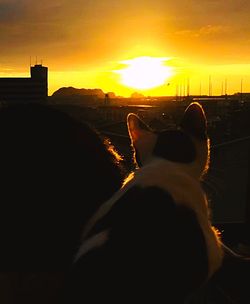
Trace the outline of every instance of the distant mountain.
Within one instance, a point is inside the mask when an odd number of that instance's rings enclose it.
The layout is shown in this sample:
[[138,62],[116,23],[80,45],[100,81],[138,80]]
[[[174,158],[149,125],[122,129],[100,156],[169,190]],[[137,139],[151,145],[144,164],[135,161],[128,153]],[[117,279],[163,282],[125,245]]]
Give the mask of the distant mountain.
[[131,94],[131,98],[144,98],[144,95],[140,93],[136,92],[135,92]]
[[96,96],[100,98],[104,98],[105,97],[105,93],[100,89],[87,89],[81,88],[83,89],[79,89],[72,87],[63,87],[59,89],[52,94],[53,97],[63,97],[82,96]]

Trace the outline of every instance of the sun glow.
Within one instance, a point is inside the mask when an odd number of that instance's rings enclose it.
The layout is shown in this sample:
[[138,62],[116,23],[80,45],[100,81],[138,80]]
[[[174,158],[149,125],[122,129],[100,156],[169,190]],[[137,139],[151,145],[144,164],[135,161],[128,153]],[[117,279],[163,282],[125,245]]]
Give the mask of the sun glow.
[[127,66],[126,68],[116,71],[116,73],[120,74],[121,78],[121,83],[126,86],[129,87],[144,90],[154,88],[163,85],[168,79],[172,74],[172,69],[168,66],[164,65],[165,62],[171,58],[164,57],[160,58],[154,57],[148,57],[139,57],[129,60],[119,62]]

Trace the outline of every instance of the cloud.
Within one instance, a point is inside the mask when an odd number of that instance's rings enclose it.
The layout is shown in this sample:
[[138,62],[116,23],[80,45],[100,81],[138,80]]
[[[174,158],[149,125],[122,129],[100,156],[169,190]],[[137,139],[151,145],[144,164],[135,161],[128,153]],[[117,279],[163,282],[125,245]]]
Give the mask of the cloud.
[[[187,55],[194,54],[193,46],[195,41],[202,57],[202,43],[206,49],[209,45],[212,49],[217,44],[219,48],[225,42],[225,49],[231,50],[233,44],[240,50],[244,37],[250,30],[249,18],[250,8],[250,1],[246,0],[177,0],[173,1],[167,0],[55,0],[0,0],[0,64],[4,61],[13,64],[13,60],[20,61],[32,55],[50,58],[54,62],[58,61],[58,67],[63,62],[81,64],[93,62],[98,64],[103,60],[129,53],[135,45],[140,45],[147,50],[150,47],[161,48],[162,54],[167,50],[166,56],[182,56],[182,50],[187,50]],[[211,42],[215,44],[208,45]]]
[[7,2],[3,1],[0,1],[0,24],[10,24],[13,22],[15,22],[21,19],[24,13],[24,9],[21,1],[11,1],[11,0]]
[[40,46],[46,47],[54,44],[55,42],[67,39],[67,27],[62,25],[65,23],[65,18],[66,14],[63,9],[61,1],[54,1],[52,4],[50,1],[16,0],[0,1],[0,35],[1,47],[0,52],[1,56],[5,52],[12,49],[19,50]]
[[230,28],[229,26],[215,25],[207,25],[195,30],[191,30],[187,29],[187,30],[176,31],[175,34],[175,35],[180,36],[190,37],[194,37],[199,38],[197,37],[212,36],[216,36],[230,32]]

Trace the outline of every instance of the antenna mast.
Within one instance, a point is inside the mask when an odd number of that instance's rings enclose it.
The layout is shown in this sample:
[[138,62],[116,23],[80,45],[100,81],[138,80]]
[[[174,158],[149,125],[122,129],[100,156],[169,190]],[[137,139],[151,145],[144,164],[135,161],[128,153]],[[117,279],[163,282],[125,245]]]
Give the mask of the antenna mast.
[[187,83],[187,97],[189,97],[190,93],[190,80],[188,76]]
[[212,94],[212,87],[211,78],[211,74],[209,77],[209,96],[213,95]]
[[241,77],[241,101],[242,101],[243,87],[243,79]]

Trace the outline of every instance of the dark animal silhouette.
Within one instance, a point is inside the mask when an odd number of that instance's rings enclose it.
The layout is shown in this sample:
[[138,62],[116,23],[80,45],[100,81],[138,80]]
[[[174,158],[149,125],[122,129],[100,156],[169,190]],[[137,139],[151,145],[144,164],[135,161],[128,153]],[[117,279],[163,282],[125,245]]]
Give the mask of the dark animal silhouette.
[[179,129],[163,131],[159,133],[153,131],[133,113],[128,116],[128,127],[132,145],[135,151],[135,158],[139,168],[135,172],[115,195],[101,206],[97,213],[93,216],[83,231],[83,241],[76,255],[69,288],[68,303],[81,303],[85,300],[95,303],[102,301],[106,303],[142,303],[146,302],[155,303],[183,303],[215,273],[222,263],[223,253],[219,237],[216,230],[211,224],[206,196],[201,187],[200,180],[209,165],[209,140],[207,136],[206,118],[202,108],[198,103],[192,103],[186,110],[180,125]]
[[[27,104],[7,106],[0,110],[0,177],[1,181],[0,202],[0,269],[2,273],[0,280],[0,284],[5,291],[5,296],[2,295],[1,303],[12,301],[16,303],[18,296],[25,303],[48,303],[48,299],[45,300],[46,286],[52,284],[48,289],[60,289],[63,278],[63,273],[69,269],[80,241],[80,234],[87,220],[103,202],[121,187],[125,172],[111,147],[104,144],[103,139],[94,128],[86,124],[75,120],[71,117],[55,108],[43,105]],[[46,295],[55,303],[56,295],[50,297],[49,290]],[[32,300],[32,295],[38,298]]]

